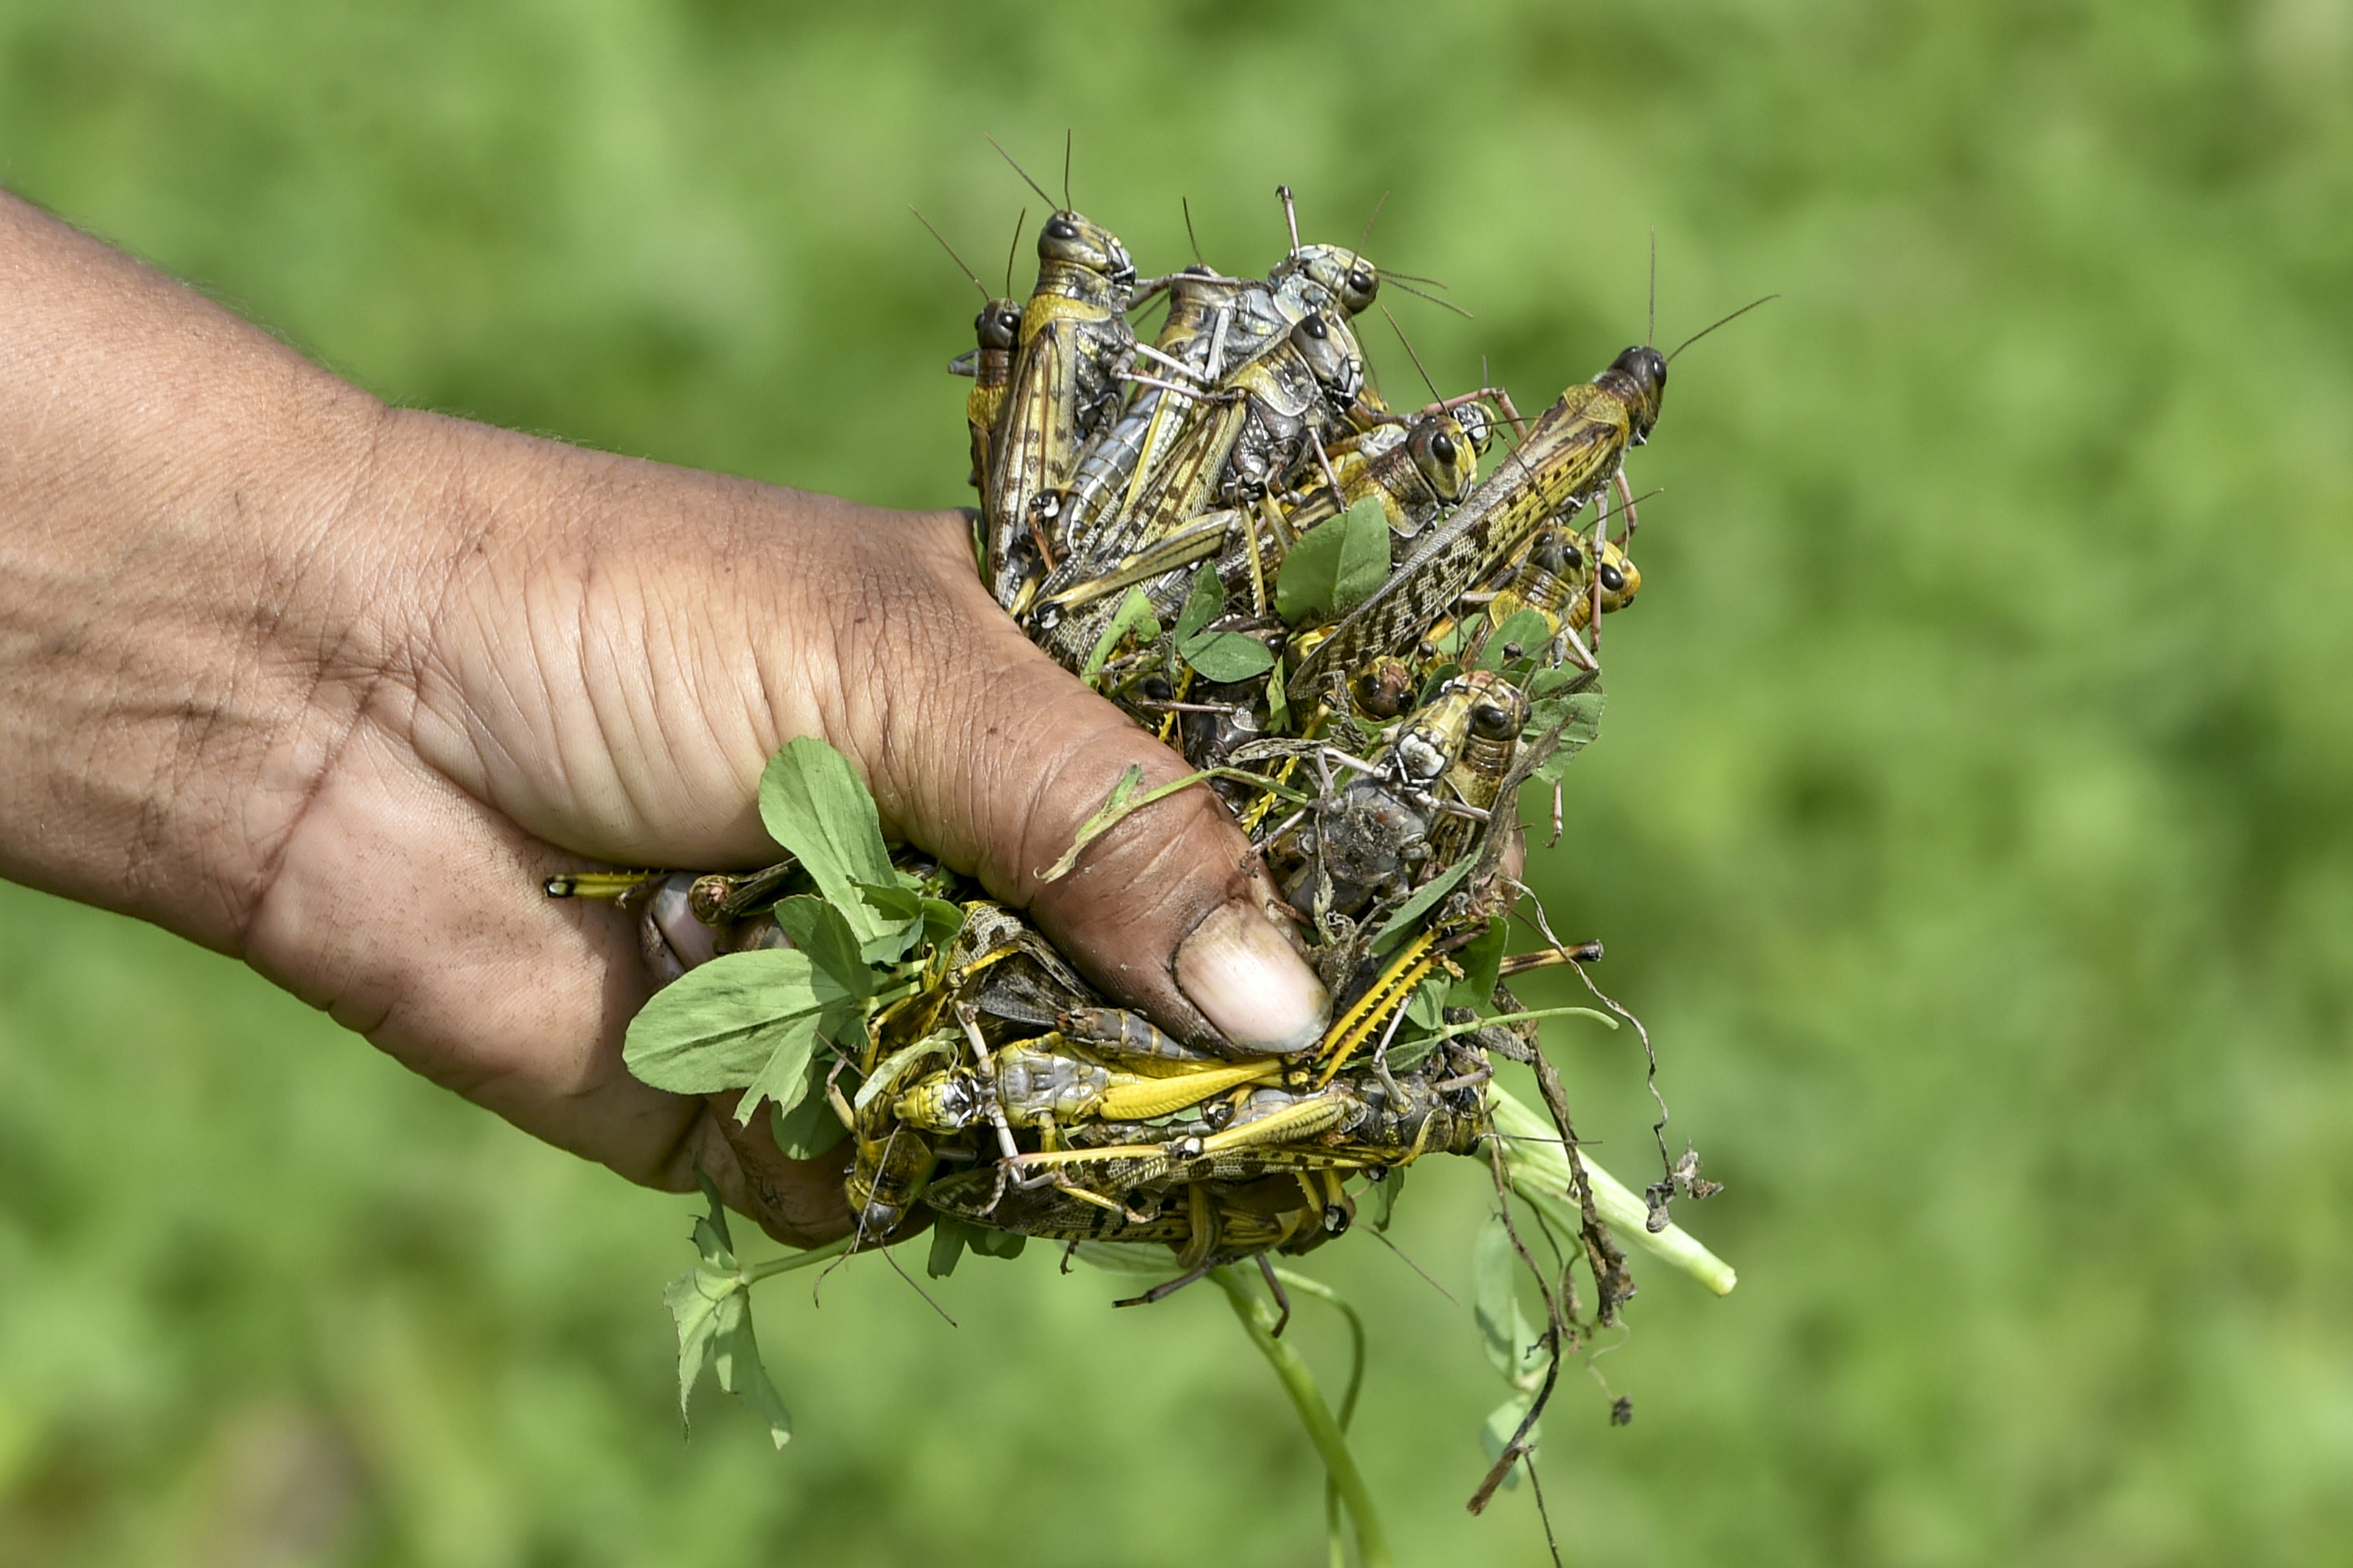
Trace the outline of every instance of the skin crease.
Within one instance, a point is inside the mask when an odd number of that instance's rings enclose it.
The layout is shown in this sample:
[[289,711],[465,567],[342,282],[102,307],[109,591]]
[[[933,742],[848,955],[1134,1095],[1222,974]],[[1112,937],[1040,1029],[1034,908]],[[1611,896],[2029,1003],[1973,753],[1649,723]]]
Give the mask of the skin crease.
[[542,896],[545,875],[597,862],[720,868],[774,858],[753,803],[764,761],[786,737],[819,734],[848,753],[874,790],[886,830],[978,877],[995,896],[1025,906],[1094,981],[1185,1034],[1211,1028],[1177,984],[1184,940],[1229,903],[1266,922],[1276,898],[1239,830],[1205,789],[1187,790],[1123,823],[1055,885],[1037,881],[1131,763],[1154,784],[1182,777],[1186,764],[1028,644],[976,580],[963,512],[904,513],[596,452],[378,403],[186,289],[15,199],[0,195],[0,875],[148,920],[243,960],[422,1073],[550,1142],[654,1187],[688,1190],[699,1163],[733,1207],[797,1246],[844,1233],[843,1152],[797,1163],[732,1120],[733,1096],[704,1102],[650,1090],[621,1067],[621,1033],[648,992],[633,929],[607,907]]

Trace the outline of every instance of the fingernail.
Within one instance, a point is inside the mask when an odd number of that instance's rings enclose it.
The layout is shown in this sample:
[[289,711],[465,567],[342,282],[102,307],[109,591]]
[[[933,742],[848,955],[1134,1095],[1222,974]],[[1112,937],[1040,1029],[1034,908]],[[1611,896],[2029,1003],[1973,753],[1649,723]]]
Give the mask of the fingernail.
[[1174,976],[1182,994],[1234,1044],[1248,1050],[1282,1054],[1302,1049],[1320,1039],[1330,1020],[1330,994],[1271,920],[1245,900],[1225,903],[1208,916],[1177,950]]

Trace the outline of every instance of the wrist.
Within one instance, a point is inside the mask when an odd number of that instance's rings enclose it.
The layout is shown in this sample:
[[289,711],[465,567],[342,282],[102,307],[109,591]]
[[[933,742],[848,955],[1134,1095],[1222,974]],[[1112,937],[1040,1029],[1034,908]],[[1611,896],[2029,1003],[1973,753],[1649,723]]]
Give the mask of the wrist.
[[382,406],[208,303],[17,203],[0,200],[0,875],[154,921],[215,947],[235,948],[271,855],[350,722],[379,649],[370,647],[371,525],[363,517],[386,416]]

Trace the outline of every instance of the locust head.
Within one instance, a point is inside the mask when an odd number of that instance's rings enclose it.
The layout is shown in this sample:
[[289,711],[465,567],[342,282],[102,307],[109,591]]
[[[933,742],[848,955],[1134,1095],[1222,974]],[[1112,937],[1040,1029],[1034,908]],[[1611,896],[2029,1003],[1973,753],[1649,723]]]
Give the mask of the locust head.
[[1363,384],[1364,369],[1362,353],[1351,331],[1341,320],[1320,311],[1311,311],[1293,327],[1291,340],[1335,408],[1345,410],[1351,406]]
[[1016,346],[1022,313],[1019,302],[1003,299],[991,299],[974,321],[978,347],[985,351],[1010,351]]
[[1349,248],[1316,243],[1297,248],[1274,268],[1269,282],[1277,288],[1295,279],[1321,292],[1324,298],[1311,302],[1317,304],[1332,303],[1351,317],[1371,307],[1379,289],[1379,273],[1372,263]]
[[1039,232],[1038,251],[1041,263],[1061,263],[1100,275],[1120,289],[1133,286],[1135,275],[1132,260],[1121,241],[1108,230],[1075,212],[1063,209],[1051,214]]
[[1464,404],[1453,411],[1454,416],[1476,454],[1483,456],[1488,450],[1493,440],[1495,420],[1493,413],[1484,403],[1474,400]]
[[1476,479],[1477,447],[1467,431],[1452,414],[1440,413],[1417,421],[1408,439],[1408,449],[1419,472],[1438,500],[1450,504],[1459,501]]
[[1667,375],[1667,357],[1654,348],[1644,345],[1627,348],[1597,380],[1597,384],[1620,399],[1630,411],[1630,444],[1642,446],[1659,418]]
[[1602,592],[1601,604],[1605,612],[1621,608],[1638,594],[1641,581],[1639,570],[1618,544],[1604,539],[1599,547],[1599,561],[1597,568]]

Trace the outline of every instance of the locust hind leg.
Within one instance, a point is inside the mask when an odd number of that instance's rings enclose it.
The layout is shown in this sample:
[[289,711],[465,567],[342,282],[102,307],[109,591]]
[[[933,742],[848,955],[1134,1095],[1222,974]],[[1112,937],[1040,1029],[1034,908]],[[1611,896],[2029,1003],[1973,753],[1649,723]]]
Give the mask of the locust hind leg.
[[1138,1296],[1114,1301],[1113,1306],[1121,1308],[1154,1304],[1207,1276],[1213,1266],[1206,1263],[1191,1269],[1175,1279],[1156,1286]]
[[1292,1315],[1291,1304],[1269,1256],[1263,1252],[1257,1254],[1256,1261],[1279,1309],[1279,1316],[1271,1331],[1271,1337],[1278,1339],[1282,1335]]

